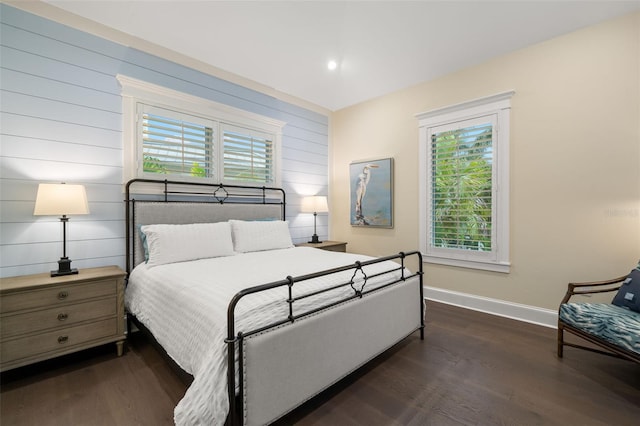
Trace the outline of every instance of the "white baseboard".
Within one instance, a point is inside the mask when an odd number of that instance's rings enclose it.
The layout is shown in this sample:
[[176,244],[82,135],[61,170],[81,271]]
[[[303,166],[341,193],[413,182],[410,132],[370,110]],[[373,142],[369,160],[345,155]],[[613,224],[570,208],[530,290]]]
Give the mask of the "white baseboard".
[[490,314],[530,323],[546,327],[557,328],[558,311],[557,311],[495,299],[464,293],[441,289],[433,287],[424,286],[424,297],[429,300],[474,310]]

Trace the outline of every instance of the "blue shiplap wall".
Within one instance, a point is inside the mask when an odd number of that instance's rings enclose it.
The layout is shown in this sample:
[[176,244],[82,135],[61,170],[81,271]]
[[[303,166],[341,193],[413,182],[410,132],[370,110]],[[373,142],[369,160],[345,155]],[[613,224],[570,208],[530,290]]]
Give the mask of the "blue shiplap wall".
[[[313,215],[298,214],[300,195],[326,194],[328,179],[328,117],[210,75],[60,24],[0,3],[0,114],[0,276],[4,277],[49,271],[57,268],[57,260],[62,254],[62,228],[57,217],[32,216],[38,182],[59,182],[77,183],[86,185],[91,215],[72,217],[69,224],[67,252],[75,267],[81,268],[113,264],[124,266],[124,231],[122,111],[120,87],[115,77],[118,73],[287,122],[282,141],[282,184],[288,196],[287,216],[295,243],[305,241],[313,231]],[[326,215],[318,215],[318,233],[322,239],[328,235]]]

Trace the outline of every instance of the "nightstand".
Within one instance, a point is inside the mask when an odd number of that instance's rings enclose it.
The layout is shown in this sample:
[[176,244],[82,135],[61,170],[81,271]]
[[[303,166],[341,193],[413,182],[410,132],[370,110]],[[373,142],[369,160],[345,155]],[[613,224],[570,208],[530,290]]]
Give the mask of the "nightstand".
[[114,265],[105,267],[80,269],[78,274],[54,277],[47,273],[6,278],[0,279],[0,371],[6,370],[103,344],[115,341],[118,356],[122,355],[124,341],[126,337],[124,314],[124,271]]
[[331,241],[324,241],[320,243],[304,243],[296,244],[296,247],[310,247],[317,248],[329,251],[346,252],[346,248],[347,242]]

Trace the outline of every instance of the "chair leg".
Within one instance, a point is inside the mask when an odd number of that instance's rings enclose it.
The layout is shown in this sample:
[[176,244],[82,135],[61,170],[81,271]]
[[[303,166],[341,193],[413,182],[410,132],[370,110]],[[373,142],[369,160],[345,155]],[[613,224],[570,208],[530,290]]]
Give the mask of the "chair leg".
[[557,332],[557,356],[560,358],[564,357],[563,356],[563,349],[564,345],[563,334],[563,327],[559,322]]

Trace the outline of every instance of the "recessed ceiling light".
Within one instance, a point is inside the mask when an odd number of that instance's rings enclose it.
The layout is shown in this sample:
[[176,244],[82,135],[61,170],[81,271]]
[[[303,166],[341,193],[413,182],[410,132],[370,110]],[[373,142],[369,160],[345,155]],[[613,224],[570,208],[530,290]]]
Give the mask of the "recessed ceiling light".
[[328,69],[332,71],[337,69],[337,65],[338,65],[336,61],[334,60],[330,60],[327,65]]

